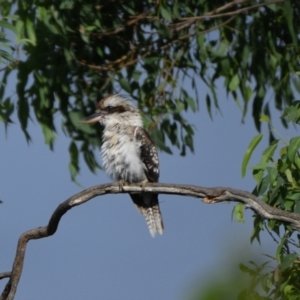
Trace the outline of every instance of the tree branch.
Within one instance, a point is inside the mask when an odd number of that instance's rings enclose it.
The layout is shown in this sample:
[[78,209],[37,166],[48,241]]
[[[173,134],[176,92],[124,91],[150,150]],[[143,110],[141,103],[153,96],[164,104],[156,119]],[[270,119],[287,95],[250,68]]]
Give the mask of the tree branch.
[[170,28],[171,27],[177,31],[179,31],[187,27],[189,27],[194,23],[207,19],[216,19],[228,16],[236,16],[244,12],[254,9],[267,6],[271,4],[285,2],[291,1],[289,0],[273,0],[241,8],[224,13],[221,13],[221,12],[230,8],[231,8],[236,5],[240,5],[247,2],[249,0],[235,0],[229,3],[228,3],[223,6],[213,10],[201,16],[197,16],[184,18],[181,18],[178,23],[174,23],[170,24]]
[[82,204],[98,196],[102,196],[106,194],[111,194],[137,192],[151,192],[159,194],[169,194],[193,197],[198,198],[203,198],[203,203],[216,203],[225,201],[240,202],[245,204],[246,206],[265,219],[271,219],[287,223],[296,230],[300,232],[300,214],[284,211],[270,206],[252,194],[248,192],[227,187],[221,187],[209,188],[197,186],[176,184],[148,183],[144,190],[138,185],[123,186],[123,191],[119,191],[119,185],[116,183],[109,183],[95,186],[82,191],[63,202],[58,206],[52,215],[47,226],[43,227],[39,227],[25,232],[19,237],[15,259],[13,265],[12,271],[0,273],[0,279],[7,277],[10,278],[1,296],[0,300],[13,300],[15,295],[23,267],[27,242],[33,239],[38,239],[50,236],[54,234],[63,215],[69,210],[74,207]]
[[3,272],[1,273],[0,274],[0,280],[11,276],[11,272]]
[[[175,32],[180,32],[193,25],[199,25],[203,20],[214,19],[220,19],[226,17],[231,17],[225,21],[210,28],[200,31],[194,28],[189,32],[174,39],[170,39],[167,43],[159,47],[159,51],[169,48],[180,41],[187,40],[195,35],[205,34],[222,27],[244,12],[277,3],[288,2],[291,0],[272,0],[245,7],[238,8],[234,10],[222,13],[224,11],[230,9],[236,6],[240,7],[243,4],[247,3],[249,0],[233,0],[233,1],[204,14],[205,15],[182,18],[178,19],[175,23],[166,23],[165,25],[170,29],[170,33]],[[98,65],[73,57],[76,62],[82,65],[92,69],[114,72],[132,65],[152,54],[155,45],[159,45],[162,41],[160,37],[155,40],[151,40],[151,43],[145,46],[137,45],[135,39],[131,41],[134,46],[123,56],[113,61],[108,61],[104,64]],[[133,17],[123,26],[112,31],[97,33],[89,33],[92,35],[96,35],[100,40],[105,36],[112,36],[118,34],[123,31],[129,26],[135,26],[138,22],[143,20],[154,21],[160,20],[159,16],[151,16],[147,15],[152,11],[150,9],[149,11]]]

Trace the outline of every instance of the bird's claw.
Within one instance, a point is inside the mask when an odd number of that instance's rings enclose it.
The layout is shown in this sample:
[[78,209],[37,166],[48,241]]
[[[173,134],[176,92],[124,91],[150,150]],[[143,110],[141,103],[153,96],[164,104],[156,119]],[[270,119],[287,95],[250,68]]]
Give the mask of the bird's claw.
[[122,179],[118,181],[119,191],[122,192],[123,190],[123,188],[126,184],[125,180]]
[[142,189],[142,192],[144,192],[146,184],[148,183],[148,180],[146,180],[148,179],[144,180],[139,183]]

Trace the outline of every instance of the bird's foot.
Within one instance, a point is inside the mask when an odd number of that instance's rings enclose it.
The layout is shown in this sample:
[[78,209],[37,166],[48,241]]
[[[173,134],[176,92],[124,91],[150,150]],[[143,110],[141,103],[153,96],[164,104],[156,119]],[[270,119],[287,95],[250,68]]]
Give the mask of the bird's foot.
[[139,183],[139,184],[142,189],[142,192],[144,192],[146,184],[148,183],[148,180],[146,179],[142,181]]
[[127,184],[125,180],[122,179],[118,181],[119,191],[122,192],[123,191],[123,187]]
[[208,196],[202,199],[204,200],[201,200],[205,203],[209,204],[213,204],[217,202],[218,202],[216,197],[212,197]]

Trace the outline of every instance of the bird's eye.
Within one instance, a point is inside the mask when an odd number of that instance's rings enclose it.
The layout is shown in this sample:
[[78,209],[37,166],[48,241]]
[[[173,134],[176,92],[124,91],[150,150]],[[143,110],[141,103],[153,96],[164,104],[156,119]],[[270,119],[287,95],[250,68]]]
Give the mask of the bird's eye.
[[106,109],[109,113],[110,112],[113,110],[113,106],[107,106]]

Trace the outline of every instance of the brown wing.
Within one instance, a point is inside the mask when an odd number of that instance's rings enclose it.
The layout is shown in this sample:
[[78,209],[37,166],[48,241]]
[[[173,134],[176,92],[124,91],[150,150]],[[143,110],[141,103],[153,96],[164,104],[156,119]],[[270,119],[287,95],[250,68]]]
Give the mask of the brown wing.
[[158,182],[159,176],[159,160],[157,152],[155,145],[147,132],[141,127],[137,127],[135,131],[135,136],[136,140],[140,143],[140,149],[141,151],[140,156],[143,163],[145,164],[147,171],[146,175],[149,182]]
[[[140,194],[130,194],[132,200],[141,214],[145,217],[147,225],[150,231],[150,234],[154,237],[156,233],[163,234],[164,229],[161,212],[160,211],[158,199],[158,195],[150,193],[142,193]],[[142,161],[146,167],[146,175],[149,182],[158,182],[159,176],[159,161],[157,151],[155,146],[148,133],[141,127],[137,127],[135,131],[135,136],[136,140],[140,145],[140,157]]]

